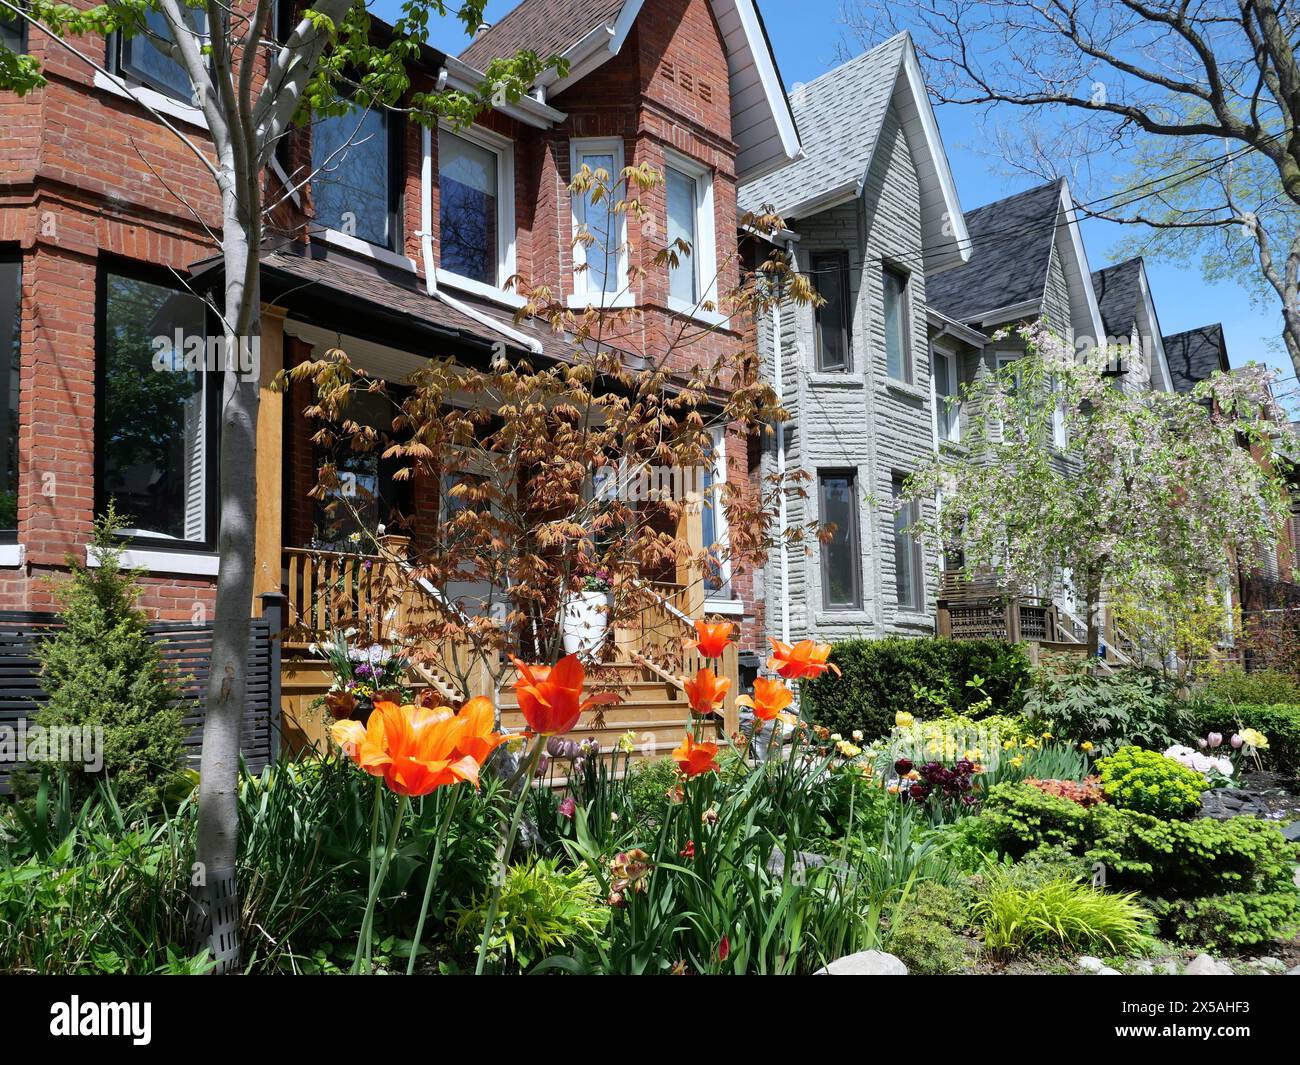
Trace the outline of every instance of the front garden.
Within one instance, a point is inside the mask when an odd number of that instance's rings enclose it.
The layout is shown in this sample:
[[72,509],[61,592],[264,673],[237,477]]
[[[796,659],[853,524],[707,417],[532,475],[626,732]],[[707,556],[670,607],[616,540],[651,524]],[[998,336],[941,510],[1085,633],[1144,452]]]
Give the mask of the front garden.
[[[547,669],[518,663],[517,694],[529,731],[503,736],[491,701],[474,699],[459,710],[423,705],[400,687],[364,706],[338,709],[331,754],[242,775],[239,788],[242,967],[252,973],[813,973],[827,966],[921,973],[1286,971],[1300,965],[1296,778],[1300,768],[1300,689],[1289,675],[1225,672],[1189,689],[1148,674],[1033,670],[1019,649],[996,643],[923,639],[852,642],[834,648],[778,645],[748,703],[740,735],[717,736],[710,715],[726,693],[708,670],[688,679],[692,713],[669,756],[644,760],[635,732],[579,743],[565,737],[610,698],[594,691],[575,657]],[[192,778],[156,766],[152,785],[120,795],[111,764],[96,780],[58,767],[37,774],[0,813],[0,970],[48,973],[200,973],[212,967],[187,928],[197,817]],[[727,642],[727,629],[701,629],[700,654],[715,658]]]

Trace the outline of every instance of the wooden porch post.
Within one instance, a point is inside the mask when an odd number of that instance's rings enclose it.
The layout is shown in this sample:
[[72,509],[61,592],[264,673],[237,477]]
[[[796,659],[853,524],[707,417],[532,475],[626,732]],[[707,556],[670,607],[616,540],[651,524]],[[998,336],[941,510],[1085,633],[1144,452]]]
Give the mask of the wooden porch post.
[[272,389],[271,385],[283,367],[285,309],[264,304],[262,310],[260,349],[260,405],[256,435],[256,506],[254,596],[282,591],[282,547],[283,393]]
[[704,569],[698,562],[704,548],[702,514],[703,501],[701,490],[702,486],[691,483],[688,487],[678,520],[677,537],[688,545],[688,558],[678,558],[676,580],[683,588],[683,601],[681,609],[693,621],[703,616],[704,600]]

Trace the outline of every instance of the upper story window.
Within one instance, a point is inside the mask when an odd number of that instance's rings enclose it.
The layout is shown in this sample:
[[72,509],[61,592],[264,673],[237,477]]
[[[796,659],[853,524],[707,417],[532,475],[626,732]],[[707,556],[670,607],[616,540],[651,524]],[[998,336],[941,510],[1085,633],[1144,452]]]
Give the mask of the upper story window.
[[811,258],[811,267],[817,292],[825,302],[814,310],[816,369],[820,371],[847,371],[851,369],[851,346],[849,265],[847,252],[815,253]]
[[[708,169],[682,157],[668,154],[664,174],[666,190],[667,238],[671,250],[678,260],[677,265],[669,264],[669,308],[687,313],[696,312],[704,301],[716,302],[716,255],[714,231],[712,179]],[[674,244],[682,241],[689,249],[689,255]]]
[[399,123],[385,111],[358,107],[344,115],[321,119],[312,126],[312,193],[316,222],[326,229],[380,247],[395,250],[398,243],[401,165]]
[[212,461],[216,428],[214,392],[218,372],[210,370],[206,307],[199,297],[174,285],[126,271],[107,271],[101,275],[99,326],[100,389],[96,435],[98,468],[95,509],[101,513],[111,499],[128,522],[130,535],[205,545],[211,538],[211,501],[217,497],[208,487],[216,479]]
[[957,358],[954,353],[939,347],[931,347],[931,360],[935,413],[939,440],[956,442],[960,437],[960,422],[958,400],[959,390],[957,364]]
[[575,238],[581,233],[591,238],[589,243],[585,240],[574,240],[575,296],[587,298],[598,305],[608,297],[621,291],[626,284],[627,272],[625,249],[626,222],[624,213],[614,210],[626,194],[621,184],[624,150],[622,138],[577,139],[571,143],[572,174],[576,176],[585,164],[594,174],[602,170],[608,175],[602,197],[596,197],[594,187],[583,194],[574,193],[572,197],[573,222]]
[[509,142],[478,129],[455,132],[441,128],[438,142],[440,267],[457,278],[498,290],[513,271],[513,164]]
[[[151,38],[150,33],[169,42],[172,38],[170,27],[161,11],[146,8],[143,18],[149,32],[139,32],[129,37],[124,34],[117,34],[117,69],[118,73],[175,99],[192,102],[194,91],[188,75],[180,64],[169,55],[162,52]],[[202,9],[186,8],[201,34],[206,30],[206,14]]]
[[0,253],[0,539],[16,539],[19,476],[18,444],[21,348],[21,259],[17,254]]
[[883,271],[884,333],[887,375],[896,380],[911,383],[912,371],[910,345],[910,306],[908,276],[900,271],[887,266]]
[[857,484],[856,475],[851,471],[821,471],[818,476],[819,520],[825,526],[835,526],[830,537],[821,542],[823,606],[829,610],[859,609],[862,604]]

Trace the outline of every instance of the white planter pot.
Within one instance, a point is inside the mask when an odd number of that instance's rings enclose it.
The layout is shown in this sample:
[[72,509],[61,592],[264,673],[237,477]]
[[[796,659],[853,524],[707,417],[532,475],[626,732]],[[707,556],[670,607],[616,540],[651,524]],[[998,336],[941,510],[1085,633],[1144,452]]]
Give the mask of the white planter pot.
[[597,657],[604,644],[608,622],[607,609],[610,595],[606,592],[583,591],[572,595],[567,602],[563,614],[563,645],[566,654],[576,654],[583,658],[590,659]]

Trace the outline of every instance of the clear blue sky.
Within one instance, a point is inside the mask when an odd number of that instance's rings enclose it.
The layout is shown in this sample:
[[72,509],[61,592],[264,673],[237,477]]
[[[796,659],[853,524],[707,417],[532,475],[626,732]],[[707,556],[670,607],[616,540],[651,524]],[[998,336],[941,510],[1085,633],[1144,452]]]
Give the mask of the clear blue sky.
[[[1232,365],[1237,366],[1253,359],[1277,366],[1286,377],[1294,375],[1284,351],[1268,339],[1280,334],[1280,315],[1252,309],[1243,290],[1232,284],[1211,285],[1202,278],[1198,269],[1177,268],[1148,260],[1147,264],[1161,326],[1166,335],[1218,321],[1224,325]],[[836,19],[840,0],[760,0],[760,6],[787,87],[813,78],[833,67],[842,29]],[[1027,176],[1009,180],[998,173],[998,163],[979,151],[975,111],[952,105],[939,109],[938,118],[963,207],[974,208],[1034,184]],[[1112,251],[1127,234],[1124,227],[1093,220],[1085,223],[1084,232],[1091,268],[1097,269],[1115,260]],[[430,43],[455,55],[468,41],[453,19],[432,26]],[[495,21],[515,6],[517,0],[488,0],[485,18]],[[396,0],[379,0],[372,7],[380,17],[390,16],[398,7]],[[1281,391],[1294,387],[1294,379],[1281,382]]]

